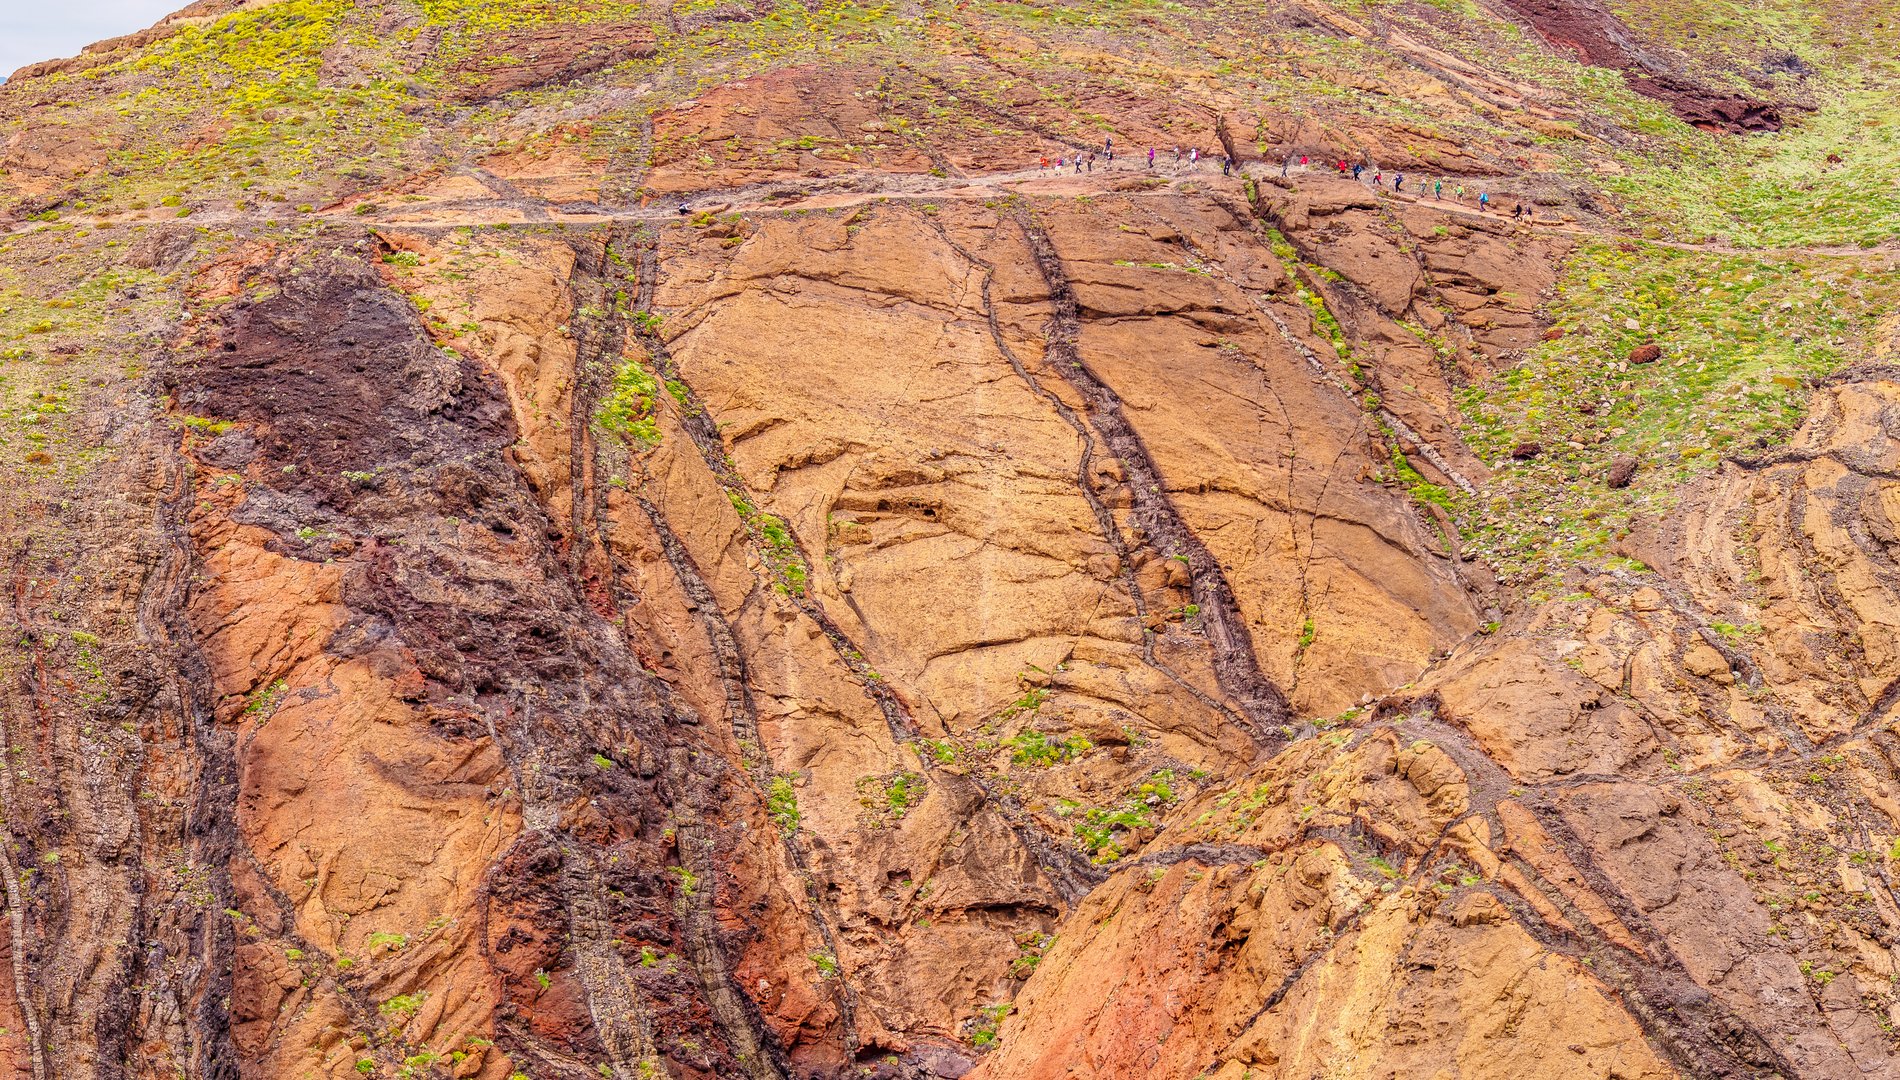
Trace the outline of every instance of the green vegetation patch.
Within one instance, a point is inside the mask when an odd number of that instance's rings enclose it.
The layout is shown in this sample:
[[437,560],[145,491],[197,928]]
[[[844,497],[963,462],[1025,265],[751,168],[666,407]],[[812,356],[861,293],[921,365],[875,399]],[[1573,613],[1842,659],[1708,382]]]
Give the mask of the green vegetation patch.
[[1128,836],[1139,830],[1156,827],[1156,811],[1176,801],[1174,771],[1165,769],[1157,771],[1115,805],[1088,809],[1074,827],[1074,834],[1080,844],[1097,864],[1117,861],[1125,855]]
[[790,777],[779,776],[773,778],[768,786],[767,797],[767,812],[772,821],[788,836],[798,831],[802,816],[798,805],[796,792]]
[[1035,767],[1047,767],[1076,758],[1093,748],[1093,744],[1085,737],[1078,735],[1059,736],[1028,729],[1004,741],[1004,745],[1011,749],[1011,764]]
[[596,411],[596,421],[602,429],[619,437],[631,446],[640,449],[650,449],[662,442],[654,407],[662,391],[660,383],[644,366],[639,359],[628,357],[615,373],[611,388]]
[[[1567,265],[1554,312],[1565,335],[1537,346],[1518,365],[1461,392],[1466,441],[1499,473],[1480,500],[1459,502],[1462,529],[1473,547],[1516,578],[1602,555],[1637,511],[1666,511],[1679,484],[1715,467],[1726,456],[1756,456],[1785,441],[1801,423],[1813,382],[1871,351],[1880,320],[1900,295],[1900,273],[1870,270],[1863,259],[1816,257],[1784,259],[1623,243],[1592,242],[1579,247]],[[1608,487],[1609,466],[1621,454],[1635,458],[1639,469],[1627,490]],[[1661,353],[1653,362],[1631,362],[1633,352],[1653,344]],[[1513,461],[1513,450],[1529,442],[1542,448],[1527,461]]]

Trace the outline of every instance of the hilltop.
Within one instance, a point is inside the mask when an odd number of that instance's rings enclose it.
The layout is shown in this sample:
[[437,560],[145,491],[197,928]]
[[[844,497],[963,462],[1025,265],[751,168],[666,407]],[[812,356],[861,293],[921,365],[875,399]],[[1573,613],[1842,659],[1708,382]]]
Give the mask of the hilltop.
[[147,30],[18,71],[0,91],[0,517],[9,552],[0,1055],[19,1076],[643,1078],[1847,1077],[1896,1069],[1897,777],[1900,251],[1899,5],[1636,0],[837,2],[830,0],[202,0]]

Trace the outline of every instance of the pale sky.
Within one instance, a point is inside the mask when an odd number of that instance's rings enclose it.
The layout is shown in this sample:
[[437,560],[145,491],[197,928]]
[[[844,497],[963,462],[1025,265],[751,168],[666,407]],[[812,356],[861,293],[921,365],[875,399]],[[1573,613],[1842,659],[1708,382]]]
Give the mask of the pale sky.
[[146,28],[189,4],[188,0],[0,0],[0,80],[22,66],[42,60],[75,56],[86,44]]

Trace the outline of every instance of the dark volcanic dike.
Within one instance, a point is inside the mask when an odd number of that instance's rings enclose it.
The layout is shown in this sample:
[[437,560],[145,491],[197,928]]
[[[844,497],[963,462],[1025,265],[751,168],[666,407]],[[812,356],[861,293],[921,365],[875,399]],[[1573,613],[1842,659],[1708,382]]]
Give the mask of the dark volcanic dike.
[[1573,52],[1585,64],[1622,71],[1629,85],[1637,92],[1667,104],[1681,119],[1706,130],[1734,133],[1778,131],[1782,124],[1780,106],[1700,84],[1670,70],[1667,64],[1647,50],[1628,26],[1601,4],[1586,0],[1506,0],[1509,8],[1532,25],[1551,46]]

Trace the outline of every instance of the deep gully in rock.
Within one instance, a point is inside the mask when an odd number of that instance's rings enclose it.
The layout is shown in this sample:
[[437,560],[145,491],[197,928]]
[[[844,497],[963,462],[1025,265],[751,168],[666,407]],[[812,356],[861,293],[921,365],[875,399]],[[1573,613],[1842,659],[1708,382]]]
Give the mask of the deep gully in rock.
[[[1559,907],[1580,937],[1593,946],[1589,951],[1597,973],[1613,988],[1642,1027],[1689,1075],[1727,1077],[1758,1075],[1797,1076],[1800,1071],[1756,1029],[1719,998],[1702,987],[1630,900],[1596,865],[1587,848],[1557,813],[1527,804],[1541,826],[1549,832],[1585,879],[1585,886],[1617,916],[1622,925],[1643,940],[1651,955],[1636,954],[1603,938],[1588,917],[1555,888],[1543,888],[1546,898]],[[1518,865],[1535,883],[1546,884],[1533,867]],[[1544,943],[1558,949],[1558,944],[1533,932]],[[1525,923],[1528,930],[1542,923]]]
[[1142,661],[1200,702],[1244,729],[1248,724],[1228,705],[1194,686],[1156,656],[1153,632],[1146,629],[1147,600],[1137,580],[1132,549],[1090,476],[1097,449],[1096,434],[1061,397],[1048,389],[1023,363],[1006,339],[992,295],[996,267],[950,237],[947,229],[933,217],[920,216],[920,220],[935,232],[944,243],[982,273],[981,298],[991,341],[1021,381],[1074,431],[1083,448],[1077,465],[1077,486],[1094,515],[1101,536],[1109,544],[1121,566],[1120,579],[1135,608],[1137,618],[1143,622]]
[[1052,297],[1046,361],[1085,401],[1089,419],[1127,471],[1136,516],[1151,543],[1187,561],[1193,598],[1198,605],[1214,658],[1214,671],[1221,686],[1238,704],[1257,743],[1275,745],[1282,739],[1277,729],[1289,722],[1289,709],[1283,693],[1263,674],[1233,591],[1217,561],[1187,525],[1166,494],[1160,472],[1123,411],[1118,395],[1083,362],[1077,348],[1080,326],[1077,303],[1059,255],[1046,232],[1023,213],[1016,218]]
[[[734,740],[745,757],[756,753],[764,760],[745,769],[761,802],[768,796],[764,785],[774,772],[758,726],[744,656],[714,594],[660,507],[638,492],[634,499],[651,526],[678,584],[693,605],[693,614],[713,653]],[[577,363],[583,374],[576,384],[573,430],[581,434],[591,430],[592,399],[598,399],[598,379],[586,379],[590,351],[610,371],[621,352],[616,345],[631,333],[658,363],[664,344],[626,326],[613,302],[614,285],[621,280],[611,268],[617,232],[609,234],[594,265],[588,271],[597,295],[599,309],[608,312],[605,335],[584,334]],[[832,918],[825,913],[822,893],[814,886],[809,854],[795,836],[781,834],[782,848],[806,885],[812,925],[833,957],[839,954]],[[837,1000],[847,1055],[856,1055],[860,1044],[856,1019],[857,997],[855,987],[841,970]],[[709,935],[696,935],[696,948],[704,965],[726,967]],[[616,592],[619,588],[620,570],[603,533],[598,540],[601,552],[611,568]],[[728,1002],[725,1008],[742,1007],[756,1015],[757,1005],[741,993],[738,1002]],[[758,1038],[769,1046],[762,1019],[754,1015]],[[708,909],[697,917],[710,928],[713,915]],[[718,985],[729,988],[733,981],[728,972]],[[596,523],[604,531],[605,514],[597,511]],[[587,385],[595,387],[592,395],[581,392]],[[578,295],[581,282],[571,283]],[[629,455],[635,467],[645,468]]]
[[[682,378],[664,341],[657,334],[641,331],[636,336],[649,353],[664,380],[683,388],[689,404],[680,410],[679,419],[705,463],[728,496],[752,502],[751,493],[729,459],[716,426],[689,383]],[[863,657],[863,653],[807,593],[787,587],[783,593],[805,615],[815,623],[887,721],[894,739],[909,743],[918,737],[916,726],[902,702]],[[650,313],[659,273],[657,243],[649,240],[638,245],[641,255],[635,311]],[[811,561],[794,535],[792,539],[797,559],[809,566]],[[754,523],[744,523],[756,550],[761,546]]]
[[[694,605],[694,613],[719,663],[719,677],[726,697],[728,716],[735,738],[743,753],[757,752],[762,759],[758,766],[766,777],[775,772],[759,731],[743,655],[715,597],[686,550],[658,507],[643,495],[636,500],[652,526],[678,582]],[[808,851],[795,834],[781,834],[783,848],[802,881],[811,905],[810,919],[831,957],[840,955],[832,917],[826,915],[823,891],[817,887]],[[857,992],[848,972],[840,969],[837,975],[839,990],[837,1001],[847,1054],[856,1056],[861,1044],[856,1018]],[[754,786],[763,800],[766,796],[757,773],[753,775]]]
[[[1453,466],[1443,455],[1404,421],[1381,405],[1373,412],[1377,419],[1417,448],[1417,453],[1467,495],[1477,495],[1477,487]],[[1348,385],[1336,372],[1328,370],[1308,346],[1295,335],[1280,316],[1254,298],[1254,302],[1275,324],[1284,340],[1305,358],[1313,370],[1350,398],[1358,402],[1363,392]],[[1331,307],[1325,297],[1325,283],[1306,261],[1311,256],[1302,250],[1303,240],[1285,228],[1283,222],[1272,219],[1263,202],[1255,200],[1254,212],[1267,220],[1294,248],[1301,261],[1292,270],[1330,313]],[[1217,199],[1231,217],[1252,227],[1257,219],[1253,214],[1245,214]],[[1427,272],[1421,259],[1418,264],[1423,274]]]
[[[4,889],[10,933],[9,951],[11,972],[16,998],[27,1032],[34,1080],[46,1080],[46,1050],[44,1036],[29,987],[28,967],[33,953],[20,881],[11,856],[19,847],[12,823],[20,809],[12,779],[11,755],[8,760],[0,763],[0,873],[4,873]],[[15,554],[11,571],[14,620],[23,636],[29,631],[28,615],[25,609],[26,564],[31,552],[31,538]],[[0,733],[6,734],[8,746],[16,745],[8,724],[0,721]]]
[[[1065,902],[1074,902],[1107,876],[1078,851],[1050,843],[1045,833],[1023,820],[1013,800],[997,791],[995,783],[975,773],[966,777],[1010,827]],[[644,330],[637,335],[664,380],[682,388],[686,401],[679,418],[712,474],[729,496],[750,500],[750,492],[730,461],[717,427],[690,384],[682,378],[663,339]],[[913,745],[920,737],[915,721],[895,692],[876,674],[855,644],[809,594],[786,589],[786,597],[821,630],[839,658],[883,714],[894,741]],[[635,311],[650,313],[659,273],[657,243],[650,239],[641,241]],[[940,771],[929,754],[918,754],[924,771],[940,783],[952,777]],[[747,529],[756,552],[760,543],[749,522]],[[810,565],[801,545],[796,556]]]
[[[1315,374],[1333,385],[1349,400],[1357,401],[1355,394],[1335,372],[1326,369],[1315,354],[1294,334],[1278,313],[1252,290],[1235,281],[1218,260],[1212,258],[1183,233],[1180,243],[1188,253],[1248,299],[1258,315],[1266,320],[1281,339],[1303,358]],[[1300,607],[1297,613],[1304,625],[1310,624],[1312,605],[1309,573],[1315,548],[1318,513],[1306,514],[1305,551],[1300,553],[1296,538],[1295,549],[1299,561],[1298,584]],[[1289,433],[1296,430],[1291,415],[1271,383],[1262,373],[1262,389],[1272,396]],[[1255,233],[1255,225],[1251,218],[1239,212],[1217,196],[1212,199],[1238,223]],[[1286,512],[1291,516],[1295,505],[1293,490],[1294,470],[1289,466],[1284,499]],[[1337,456],[1323,479],[1314,501],[1316,508],[1325,496],[1338,462]],[[1302,646],[1296,653],[1291,677],[1293,689],[1297,689],[1306,651]]]
[[[714,809],[703,804],[707,785],[696,782],[696,759],[718,755],[700,755],[698,744],[683,745],[676,725],[667,724],[666,772],[672,788],[685,796],[671,805],[692,807],[694,815],[679,825],[677,849],[683,864],[708,887],[680,890],[689,959],[700,980],[702,992],[747,1076],[754,1080],[781,1080],[788,1075],[784,1051],[769,1031],[755,1002],[737,989],[737,981],[718,935],[714,882],[724,871],[717,863],[715,843],[707,837],[703,821]],[[597,475],[589,433],[604,374],[615,370],[627,328],[621,324],[613,296],[611,263],[615,232],[596,243],[574,246],[579,274],[569,283],[574,302],[571,323],[583,328],[578,338],[570,420],[570,474],[576,487],[571,493],[572,564],[578,578],[586,529],[583,511],[590,479]],[[671,716],[684,716],[688,709],[661,680],[650,681]],[[596,531],[595,540],[618,589],[619,571],[610,550]],[[583,318],[583,291],[590,288],[604,319]],[[595,960],[604,967],[616,967],[626,978],[617,953]]]
[[[1516,800],[1559,844],[1565,856],[1584,878],[1584,887],[1609,907],[1624,927],[1641,940],[1650,955],[1639,954],[1608,940],[1590,917],[1521,856],[1505,854],[1504,859],[1558,908],[1571,927],[1565,931],[1552,926],[1525,900],[1506,889],[1490,889],[1525,931],[1547,948],[1573,959],[1591,959],[1595,974],[1613,989],[1649,1036],[1689,1074],[1726,1077],[1751,1075],[1745,1067],[1771,1062],[1785,1075],[1796,1075],[1772,1045],[1727,1006],[1708,994],[1694,1001],[1696,981],[1635,905],[1595,864],[1586,846],[1541,798]],[[1503,832],[1494,809],[1510,790],[1522,787],[1537,795],[1552,785],[1518,782],[1501,768],[1453,717],[1445,716],[1434,695],[1412,703],[1411,714],[1403,718],[1409,735],[1423,735],[1452,757],[1472,787],[1476,805],[1470,815],[1482,819],[1493,836]],[[1748,1043],[1748,1053],[1730,1044]]]
[[193,863],[208,868],[215,911],[199,914],[194,938],[200,950],[204,984],[197,988],[193,1073],[211,1080],[235,1080],[240,1071],[230,1028],[230,1011],[224,1004],[231,992],[236,961],[236,928],[222,913],[236,904],[229,862],[240,843],[237,816],[239,782],[234,740],[216,724],[212,705],[204,698],[212,683],[209,667],[184,613],[198,561],[185,521],[196,496],[185,469],[176,468],[170,480],[177,493],[174,499],[161,502],[156,514],[166,550],[152,578],[160,588],[141,590],[137,622],[142,638],[159,646],[158,656],[169,658],[183,738],[192,748],[199,766],[183,830]]

